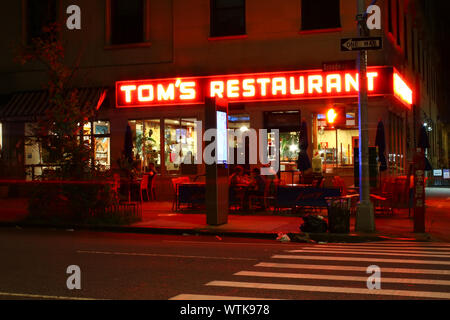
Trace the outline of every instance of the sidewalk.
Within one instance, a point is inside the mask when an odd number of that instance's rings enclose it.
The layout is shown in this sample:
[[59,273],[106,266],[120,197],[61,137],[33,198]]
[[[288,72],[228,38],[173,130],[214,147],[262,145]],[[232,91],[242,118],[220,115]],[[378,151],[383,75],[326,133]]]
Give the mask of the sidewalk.
[[[291,238],[295,234],[301,234],[299,227],[303,222],[301,217],[275,215],[263,212],[254,214],[240,215],[233,213],[229,215],[227,224],[216,226],[210,226],[206,224],[206,217],[204,213],[187,213],[171,212],[171,202],[146,202],[143,206],[143,218],[141,222],[126,226],[105,226],[101,227],[81,226],[63,226],[65,227],[118,232],[151,233],[214,235],[220,236],[247,237],[270,239],[275,239],[279,233],[289,234]],[[450,241],[450,200],[450,188],[431,188],[427,191],[426,234],[413,234],[413,220],[408,217],[408,210],[396,211],[395,216],[376,216],[376,232],[370,234],[354,233],[354,217],[351,218],[351,234],[310,234],[310,239],[317,241],[330,242],[342,241],[347,242],[377,241],[391,239],[401,240],[434,241]],[[0,199],[0,226],[31,226],[21,221],[27,216],[27,199]]]

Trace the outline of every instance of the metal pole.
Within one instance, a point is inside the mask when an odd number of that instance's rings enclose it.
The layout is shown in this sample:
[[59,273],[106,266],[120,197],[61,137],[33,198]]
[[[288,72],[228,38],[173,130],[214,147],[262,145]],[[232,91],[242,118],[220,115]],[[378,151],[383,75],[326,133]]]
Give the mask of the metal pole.
[[[368,128],[368,109],[367,86],[367,51],[362,49],[358,54],[359,88],[359,157],[360,201],[357,208],[355,230],[363,232],[371,232],[375,231],[374,212],[373,206],[370,200],[369,171]],[[370,35],[366,23],[366,9],[364,0],[357,0],[357,18],[359,29],[359,35],[363,37]]]

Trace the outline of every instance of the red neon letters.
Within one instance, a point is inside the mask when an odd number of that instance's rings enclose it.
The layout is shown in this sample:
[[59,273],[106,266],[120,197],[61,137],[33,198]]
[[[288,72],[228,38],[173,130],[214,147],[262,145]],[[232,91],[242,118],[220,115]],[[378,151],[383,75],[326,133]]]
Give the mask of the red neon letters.
[[[297,71],[293,72],[283,72],[201,77],[162,79],[155,79],[131,81],[116,81],[116,97],[117,107],[135,107],[159,105],[190,104],[202,104],[205,96],[225,98],[232,102],[276,100],[299,100],[316,98],[343,97],[356,97],[358,92],[358,75],[357,71],[337,72],[307,71]],[[368,90],[370,95],[393,94],[393,83],[400,83],[392,77],[393,69],[385,67],[373,67],[368,70],[367,76],[368,80]],[[398,97],[408,96],[407,85],[402,81],[403,85],[397,85]]]

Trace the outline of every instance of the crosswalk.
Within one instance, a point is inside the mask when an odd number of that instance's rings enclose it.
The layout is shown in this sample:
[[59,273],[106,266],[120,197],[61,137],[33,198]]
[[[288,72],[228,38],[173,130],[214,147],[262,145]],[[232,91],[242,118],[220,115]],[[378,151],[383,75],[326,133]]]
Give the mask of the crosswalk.
[[[254,265],[230,275],[229,279],[214,280],[204,284],[200,292],[179,294],[170,299],[177,300],[212,300],[295,299],[450,299],[450,244],[442,243],[385,241],[366,243],[306,244],[301,248],[278,250],[266,261],[260,261]],[[372,274],[367,267],[377,265],[380,271],[380,289],[369,289],[367,283]]]

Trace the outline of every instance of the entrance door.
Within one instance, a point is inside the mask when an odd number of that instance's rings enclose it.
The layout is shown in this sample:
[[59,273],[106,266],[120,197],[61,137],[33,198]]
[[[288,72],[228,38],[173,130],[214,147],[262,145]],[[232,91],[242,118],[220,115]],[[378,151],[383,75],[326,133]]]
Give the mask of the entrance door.
[[[280,178],[288,183],[295,183],[295,173],[297,170],[297,163],[299,148],[299,135],[301,120],[301,112],[298,110],[294,110],[290,111],[265,112],[264,117],[265,127],[270,131],[270,129],[279,129],[280,160],[278,174]],[[272,143],[273,135],[269,134],[268,136],[269,140],[269,146]]]
[[359,137],[357,136],[352,136],[352,144],[351,153],[352,153],[350,158],[350,162],[351,160],[353,163],[354,153],[353,155],[354,151],[355,148],[359,148]]

